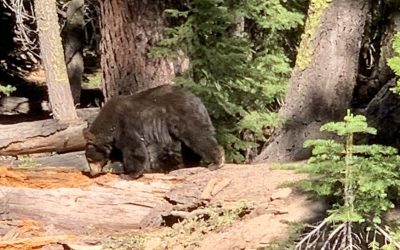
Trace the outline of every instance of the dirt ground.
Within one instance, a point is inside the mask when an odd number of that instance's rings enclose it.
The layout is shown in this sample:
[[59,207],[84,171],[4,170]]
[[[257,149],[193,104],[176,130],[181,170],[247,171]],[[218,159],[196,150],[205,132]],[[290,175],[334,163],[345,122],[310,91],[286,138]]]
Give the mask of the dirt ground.
[[[208,189],[211,188],[206,198],[207,202],[201,209],[210,206],[218,206],[224,208],[228,208],[239,201],[249,204],[246,214],[214,230],[202,231],[201,227],[194,224],[193,229],[201,236],[196,238],[196,244],[184,245],[182,236],[171,236],[167,242],[165,237],[157,236],[165,231],[165,227],[148,227],[138,230],[119,230],[118,235],[125,234],[137,235],[143,232],[152,232],[145,243],[141,245],[145,250],[160,249],[263,249],[276,240],[287,238],[289,231],[289,222],[310,221],[319,216],[324,210],[323,206],[319,203],[309,200],[306,196],[282,184],[299,180],[305,177],[290,170],[280,170],[272,169],[266,165],[241,165],[227,164],[222,168],[216,171],[209,171],[203,168],[175,171],[168,174],[148,174],[138,180],[132,181],[120,180],[117,175],[108,174],[97,178],[89,178],[78,170],[69,168],[45,169],[39,172],[28,170],[18,170],[0,166],[0,188],[15,188],[41,190],[75,188],[84,190],[96,186],[103,186],[116,181],[124,186],[130,186],[135,185],[139,182],[143,184],[150,184],[158,178],[172,180],[170,189],[165,195],[170,194],[169,200],[180,199],[180,195],[190,197],[200,192],[203,197]],[[105,245],[106,239],[119,237],[113,235],[118,232],[109,231],[95,237],[89,233],[84,235],[80,232],[56,230],[51,232],[48,225],[44,227],[43,222],[29,218],[4,219],[0,220],[0,249],[77,249],[137,249],[131,244],[120,244],[114,248]],[[196,208],[187,211],[194,212]]]

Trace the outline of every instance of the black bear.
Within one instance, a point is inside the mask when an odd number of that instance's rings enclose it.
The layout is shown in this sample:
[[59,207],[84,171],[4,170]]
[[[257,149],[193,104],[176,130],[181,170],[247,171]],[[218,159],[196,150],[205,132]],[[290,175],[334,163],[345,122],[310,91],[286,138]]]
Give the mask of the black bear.
[[224,151],[215,138],[215,132],[208,113],[205,107],[199,98],[187,90],[179,86],[164,85],[129,96],[121,96],[110,99],[102,109],[90,127],[83,131],[87,143],[85,153],[92,176],[99,174],[108,161],[122,161],[125,174],[133,178],[139,177],[142,173],[168,169],[172,163],[168,161],[178,150],[182,150],[183,163],[202,159],[211,163],[208,168],[212,169],[219,168],[224,163]]

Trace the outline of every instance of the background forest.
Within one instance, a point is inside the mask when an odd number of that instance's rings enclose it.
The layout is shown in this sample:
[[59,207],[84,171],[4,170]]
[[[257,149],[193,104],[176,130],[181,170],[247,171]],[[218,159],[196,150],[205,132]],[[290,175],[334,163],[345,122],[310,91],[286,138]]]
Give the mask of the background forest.
[[[195,1],[171,6],[162,13],[169,25],[161,31],[164,37],[149,51],[149,56],[168,58],[176,64],[189,64],[178,73],[174,81],[185,86],[201,97],[207,106],[218,132],[219,141],[227,148],[227,160],[238,162],[249,161],[254,158],[278,124],[277,111],[283,100],[291,70],[293,66],[307,5],[298,1],[289,1],[283,4],[279,1],[248,1],[244,3],[233,1]],[[13,84],[19,76],[22,81],[40,68],[39,48],[36,27],[32,24],[33,18],[28,3],[20,11],[27,11],[26,15],[22,17],[22,24],[15,17],[11,2],[3,1],[2,27],[7,28],[9,37],[3,41],[2,60],[2,70],[3,80],[7,76],[14,77],[11,83],[3,83],[3,94],[22,95],[28,87],[21,83]],[[92,3],[85,7],[84,45],[85,79],[89,86],[100,79],[99,75],[91,74],[100,68],[100,60],[98,7]],[[58,2],[59,13],[66,10],[66,2]],[[59,21],[62,30],[66,22],[64,17],[59,14]]]
[[[284,119],[279,119],[277,113],[284,101],[284,97],[298,51],[307,13],[309,17],[309,28],[304,32],[303,40],[313,32],[313,15],[318,16],[323,7],[316,3],[310,3],[296,0],[286,1],[206,1],[202,0],[183,3],[167,3],[160,11],[162,22],[154,29],[159,33],[145,34],[164,38],[150,39],[149,47],[140,56],[165,59],[174,64],[173,72],[169,72],[170,76],[161,79],[159,84],[172,79],[178,84],[184,85],[202,98],[209,110],[218,132],[218,138],[227,151],[227,160],[237,162],[250,161],[260,154],[272,132]],[[43,88],[44,76],[40,60],[40,49],[32,2],[26,1],[18,2],[3,0],[1,8],[1,28],[6,32],[2,41],[0,54],[2,83],[1,88],[3,94],[28,98],[30,102],[38,103],[42,100],[48,100],[47,93]],[[377,107],[368,106],[373,99],[375,104],[382,101],[374,99],[379,91],[395,75],[397,62],[393,58],[390,65],[394,72],[388,68],[386,61],[395,55],[392,45],[393,36],[397,29],[397,19],[394,2],[372,1],[366,18],[357,63],[359,68],[354,89],[346,92],[352,92],[351,105],[354,109],[375,118]],[[100,82],[101,53],[100,38],[100,20],[101,8],[94,2],[88,2],[82,9],[83,18],[78,29],[72,28],[70,33],[79,33],[80,44],[78,50],[82,50],[85,72],[83,85],[100,87],[106,99],[112,95],[107,86],[116,85],[120,93],[130,94],[142,88],[127,84],[112,83],[103,76],[103,86]],[[382,127],[376,140],[392,145],[398,144],[393,139],[398,132],[388,119],[374,118],[376,125]],[[65,48],[68,41],[67,8],[69,1],[58,1],[58,19]],[[80,107],[97,106],[103,101],[101,92],[93,90],[83,90]],[[381,107],[390,110],[383,112],[393,120],[397,116],[392,108]],[[298,66],[308,56],[302,49],[298,61]],[[148,86],[157,85],[152,79],[140,85]],[[44,113],[32,107],[30,113]],[[331,116],[332,120],[340,118]]]
[[[389,224],[385,219],[386,212],[396,207],[400,188],[399,162],[398,149],[400,145],[400,2],[395,0],[226,0],[149,1],[17,0],[0,0],[0,29],[4,32],[0,43],[0,155],[7,159],[37,153],[61,153],[81,151],[86,145],[81,132],[94,118],[103,104],[113,97],[132,94],[165,84],[179,84],[190,90],[202,99],[217,130],[217,139],[226,151],[226,161],[230,163],[281,163],[309,159],[308,163],[293,168],[314,177],[300,182],[301,189],[327,201],[329,206],[322,220],[311,229],[302,228],[302,239],[296,238],[296,249],[355,249],[399,249],[398,237],[398,225]],[[204,217],[196,217],[191,223],[204,222]],[[207,217],[218,218],[223,212]],[[225,181],[224,188],[231,182]]]

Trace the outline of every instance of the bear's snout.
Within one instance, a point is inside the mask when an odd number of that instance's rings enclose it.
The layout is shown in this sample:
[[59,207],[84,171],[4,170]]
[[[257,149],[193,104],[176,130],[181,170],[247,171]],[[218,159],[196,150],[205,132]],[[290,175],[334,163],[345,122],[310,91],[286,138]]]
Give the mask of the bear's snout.
[[102,169],[103,167],[101,163],[99,162],[95,162],[97,163],[89,163],[90,173],[91,176],[94,177],[102,173]]

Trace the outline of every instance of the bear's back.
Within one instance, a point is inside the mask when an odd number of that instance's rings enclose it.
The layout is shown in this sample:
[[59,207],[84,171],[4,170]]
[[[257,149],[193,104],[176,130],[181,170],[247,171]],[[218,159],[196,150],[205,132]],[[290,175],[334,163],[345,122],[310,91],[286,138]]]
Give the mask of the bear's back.
[[206,118],[204,122],[208,124],[210,123],[208,113],[200,98],[182,87],[174,85],[164,85],[154,88],[135,94],[125,97],[127,98],[126,102],[131,104],[127,108],[132,112],[147,112],[147,110],[151,112],[157,112],[161,114],[165,113],[168,115],[177,115],[185,119],[192,119],[193,116],[200,117],[194,114],[201,114],[201,117]]
[[[150,129],[155,131],[143,132],[148,135],[157,134],[165,134],[167,123],[194,123],[198,126],[199,124],[206,128],[212,127],[210,118],[206,109],[200,98],[182,87],[174,85],[163,85],[158,87],[146,90],[132,95],[113,97],[103,107],[91,126],[90,131],[95,134],[103,133],[112,134],[116,127],[120,128],[122,126],[142,131]],[[164,140],[164,138],[159,139]]]

